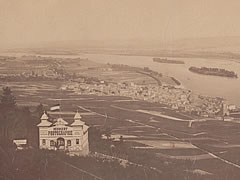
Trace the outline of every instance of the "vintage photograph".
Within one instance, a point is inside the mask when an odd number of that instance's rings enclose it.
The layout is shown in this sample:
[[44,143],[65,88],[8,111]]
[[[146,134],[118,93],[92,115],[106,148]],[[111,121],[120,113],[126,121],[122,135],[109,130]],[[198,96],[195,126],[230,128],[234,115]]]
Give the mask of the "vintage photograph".
[[240,180],[240,20],[240,1],[235,0],[88,0],[0,0],[0,180]]

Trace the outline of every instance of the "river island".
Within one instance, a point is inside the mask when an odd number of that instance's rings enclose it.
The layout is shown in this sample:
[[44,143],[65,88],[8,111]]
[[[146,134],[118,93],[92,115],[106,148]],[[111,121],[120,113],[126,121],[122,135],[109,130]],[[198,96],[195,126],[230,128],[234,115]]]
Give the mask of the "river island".
[[205,75],[218,76],[225,77],[234,78],[238,78],[237,74],[233,71],[231,71],[224,69],[214,68],[200,67],[202,68],[191,66],[189,69],[189,71],[196,73]]
[[153,61],[158,63],[162,63],[175,64],[185,64],[184,61],[176,60],[174,60],[170,59],[172,60],[165,58],[153,58]]

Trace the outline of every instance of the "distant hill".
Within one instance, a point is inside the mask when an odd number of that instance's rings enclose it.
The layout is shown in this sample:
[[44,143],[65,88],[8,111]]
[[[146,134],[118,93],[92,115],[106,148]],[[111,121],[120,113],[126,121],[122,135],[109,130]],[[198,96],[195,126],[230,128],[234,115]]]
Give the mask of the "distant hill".
[[181,49],[199,51],[199,50],[212,51],[223,51],[240,52],[240,37],[236,36],[237,37],[217,37],[201,38],[189,39],[185,39],[173,41],[168,44],[168,47],[176,48]]
[[193,38],[177,40],[165,42],[154,39],[133,39],[125,40],[121,39],[109,40],[80,40],[62,41],[48,42],[36,43],[30,46],[32,48],[20,48],[13,50],[20,52],[36,52],[39,54],[47,54],[52,55],[56,54],[69,55],[75,55],[81,53],[103,53],[110,54],[133,55],[158,56],[173,57],[189,57],[212,58],[220,58],[240,60],[240,36],[238,37],[219,37],[197,38]]
[[51,42],[36,44],[32,47],[41,48],[39,47],[46,48],[77,48],[75,49],[82,48],[97,48],[116,49],[114,48],[125,49],[127,48],[132,49],[161,49],[170,50],[174,49],[183,50],[222,50],[231,48],[240,50],[240,36],[234,37],[217,37],[195,38],[183,39],[171,41],[162,41],[154,39],[133,39],[125,40],[121,39],[109,40],[81,40],[63,41],[59,41]]

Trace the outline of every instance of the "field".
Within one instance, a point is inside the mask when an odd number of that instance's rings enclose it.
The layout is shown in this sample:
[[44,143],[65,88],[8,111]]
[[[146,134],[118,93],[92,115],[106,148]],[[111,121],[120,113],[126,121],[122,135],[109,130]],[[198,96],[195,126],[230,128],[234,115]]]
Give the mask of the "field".
[[[107,126],[112,128],[113,137],[118,138],[121,134],[125,142],[138,142],[132,147],[138,151],[151,153],[155,155],[154,161],[164,158],[167,163],[175,160],[181,164],[186,160],[190,160],[194,163],[190,168],[190,172],[197,175],[201,179],[226,179],[227,173],[227,179],[238,180],[240,175],[239,155],[240,151],[239,142],[240,134],[239,132],[240,124],[215,120],[200,122],[194,122],[191,128],[188,127],[188,121],[194,119],[186,115],[169,109],[163,105],[134,100],[124,97],[110,96],[79,95],[72,91],[59,89],[64,82],[53,81],[47,81],[43,82],[10,82],[6,84],[1,83],[1,87],[6,86],[10,86],[17,99],[18,104],[24,106],[35,106],[42,103],[48,111],[50,106],[60,102],[61,104],[62,117],[70,123],[72,122],[74,111],[79,110],[82,114],[82,118],[88,125],[100,127]],[[189,170],[189,167],[182,165],[182,171]],[[152,113],[145,113],[148,112],[158,112],[162,116]],[[58,117],[58,114],[52,114],[53,117]],[[175,119],[182,119],[180,121]],[[156,167],[161,169],[162,167]]]
[[[132,83],[144,85],[155,84],[159,83],[152,77],[143,73],[136,72],[136,68],[132,67],[123,68],[117,66],[113,69],[111,64],[103,64],[92,61],[87,59],[75,58],[57,58],[49,56],[50,57],[34,56],[24,56],[11,58],[7,56],[3,56],[3,58],[0,62],[0,78],[5,78],[6,82],[13,79],[20,80],[28,78],[28,80],[32,78],[36,80],[43,80],[40,78],[48,78],[54,80],[58,79],[62,79],[66,80],[73,79],[76,81],[84,77],[98,79],[96,80],[105,81],[111,83],[124,83]],[[167,76],[163,76],[156,78],[161,82],[165,84],[176,85],[172,78]],[[139,70],[143,71],[143,69],[137,69]]]

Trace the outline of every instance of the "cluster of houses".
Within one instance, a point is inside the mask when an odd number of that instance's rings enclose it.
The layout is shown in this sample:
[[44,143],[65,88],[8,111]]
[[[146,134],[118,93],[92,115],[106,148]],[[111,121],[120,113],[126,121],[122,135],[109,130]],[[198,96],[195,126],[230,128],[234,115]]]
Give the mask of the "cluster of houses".
[[74,83],[70,83],[62,87],[62,89],[70,89],[74,91],[79,94],[89,94],[102,95],[100,96],[107,95],[111,95],[124,96],[139,100],[144,100],[150,102],[155,102],[165,104],[174,109],[191,113],[193,112],[195,115],[204,116],[204,117],[209,116],[215,116],[220,110],[221,112],[221,107],[222,99],[218,98],[207,97],[198,95],[196,98],[192,98],[193,94],[191,91],[186,89],[172,86],[166,85],[161,86],[152,84],[153,85],[138,85],[133,82],[127,83],[106,83],[102,81],[98,84]]

